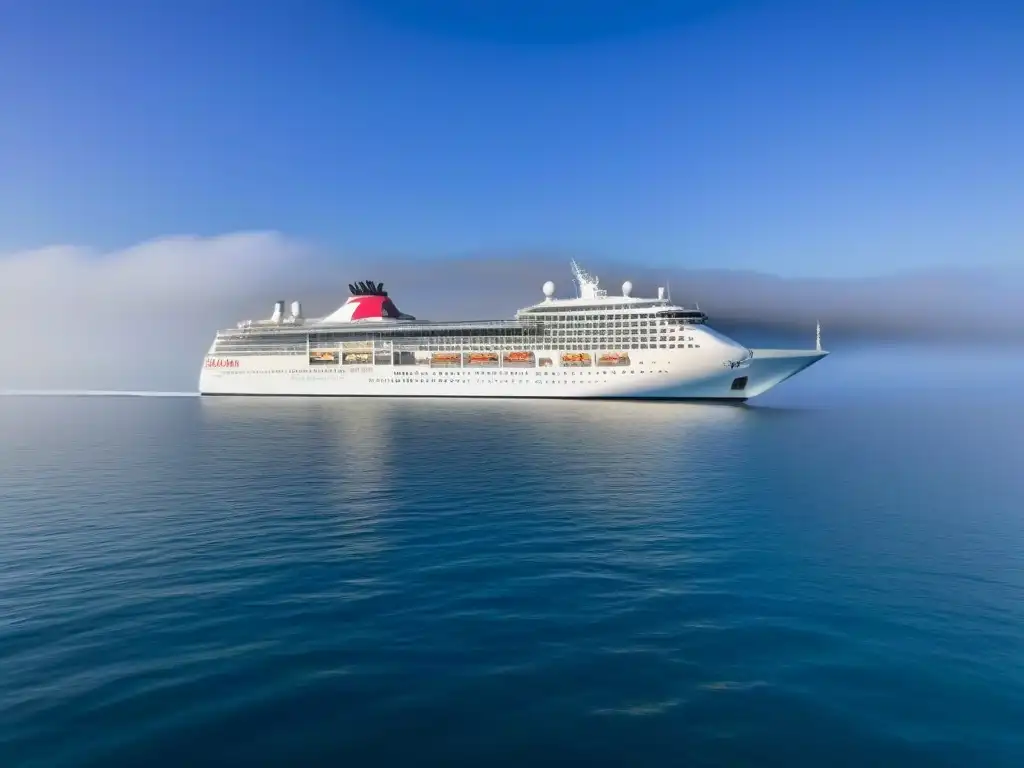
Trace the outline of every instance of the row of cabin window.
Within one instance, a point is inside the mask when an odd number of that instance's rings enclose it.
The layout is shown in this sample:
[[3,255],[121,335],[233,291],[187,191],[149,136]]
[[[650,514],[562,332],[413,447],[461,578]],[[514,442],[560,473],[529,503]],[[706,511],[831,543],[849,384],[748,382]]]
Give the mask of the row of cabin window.
[[684,318],[676,317],[669,318],[653,313],[592,313],[580,314],[558,313],[539,313],[531,312],[523,315],[522,319],[547,321],[552,322],[578,321],[635,320],[677,321]]
[[681,324],[677,321],[659,320],[632,320],[619,318],[613,319],[593,321],[579,319],[561,318],[546,324],[555,327],[575,326],[580,327],[626,327],[677,326]]
[[[438,342],[466,344],[501,343],[514,339],[523,342],[540,337],[541,334],[506,333],[502,334],[446,336],[438,335],[367,334],[358,336],[337,334],[314,335],[308,340],[311,345],[342,343],[368,343],[374,341],[392,341],[407,344],[425,344]],[[608,335],[608,332],[620,329],[618,333],[625,336],[628,331],[642,336],[651,332],[678,332],[684,329],[672,324],[667,326],[664,321],[659,325],[652,321],[649,326],[646,321],[641,323],[618,323],[604,326],[585,323],[562,325],[550,328],[544,335],[558,334],[562,335],[568,332],[596,331],[598,335]],[[306,340],[288,342],[279,338],[258,338],[222,338],[219,343],[226,346],[285,348],[305,346]]]
[[[555,378],[574,376],[593,376],[627,374],[634,375],[638,374],[642,375],[648,372],[655,373],[669,373],[662,369],[653,371],[626,369],[610,369],[605,370],[575,371],[536,371],[534,377],[548,376]],[[395,379],[388,379],[392,382],[405,383],[427,382],[431,379],[445,381],[462,381],[469,382],[469,378],[454,378],[461,375],[457,372],[452,371],[443,373],[431,373],[428,378],[424,378],[427,374],[420,373]],[[309,369],[266,369],[254,371],[226,370],[222,372],[230,375],[275,374],[304,374],[309,373]],[[505,371],[476,371],[475,375],[487,375],[505,377],[511,377],[518,381],[528,382],[532,379],[522,377],[527,372]],[[538,383],[554,383],[549,380],[533,378]],[[328,371],[337,369],[325,367],[321,370]]]
[[[576,349],[667,349],[700,348],[700,344],[665,343],[655,344],[625,343],[573,344],[557,343],[533,348],[538,350],[570,351]],[[227,354],[237,356],[263,356],[271,353],[279,355],[297,356],[305,354],[306,350],[262,349],[233,349],[221,347],[216,350],[216,354]],[[430,345],[418,351],[510,351],[521,350],[524,346],[509,345],[497,346],[479,345],[464,349],[459,347],[443,345]],[[387,350],[383,350],[384,355],[390,354]],[[382,350],[377,350],[377,355],[381,354]]]

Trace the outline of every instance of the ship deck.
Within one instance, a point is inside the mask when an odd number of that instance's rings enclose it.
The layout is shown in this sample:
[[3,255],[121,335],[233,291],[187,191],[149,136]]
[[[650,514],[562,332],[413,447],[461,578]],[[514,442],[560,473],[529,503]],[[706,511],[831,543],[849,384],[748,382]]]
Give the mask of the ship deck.
[[374,320],[331,323],[323,323],[315,321],[304,323],[272,324],[254,323],[238,328],[219,329],[218,336],[276,335],[334,333],[354,334],[431,331],[449,331],[456,332],[480,330],[539,330],[543,324],[537,321],[505,320],[493,320],[473,321]]

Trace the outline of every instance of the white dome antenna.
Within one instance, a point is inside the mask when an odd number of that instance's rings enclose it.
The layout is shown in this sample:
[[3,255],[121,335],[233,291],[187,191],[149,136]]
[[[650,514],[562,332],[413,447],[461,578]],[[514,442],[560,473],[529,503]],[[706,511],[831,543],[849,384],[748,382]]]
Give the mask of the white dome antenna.
[[544,294],[546,299],[550,300],[554,296],[555,290],[555,285],[551,280],[545,282],[542,288]]
[[627,280],[622,285],[622,293],[623,297],[629,298],[633,289],[633,286],[631,282]]

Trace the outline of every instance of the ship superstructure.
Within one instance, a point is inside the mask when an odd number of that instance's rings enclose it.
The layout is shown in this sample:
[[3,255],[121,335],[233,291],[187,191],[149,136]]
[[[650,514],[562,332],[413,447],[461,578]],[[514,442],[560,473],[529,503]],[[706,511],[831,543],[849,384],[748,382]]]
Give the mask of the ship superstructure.
[[298,301],[285,316],[285,301],[278,301],[269,320],[240,322],[236,328],[219,331],[206,356],[198,385],[202,395],[257,395],[698,399],[742,401],[764,392],[829,354],[816,345],[814,350],[750,349],[710,328],[705,313],[673,304],[662,287],[655,298],[634,297],[631,282],[622,284],[621,294],[611,296],[574,261],[572,267],[577,296],[557,299],[553,282],[543,284],[543,301],[519,310],[511,320],[452,322],[425,322],[401,311],[379,282],[367,281],[350,284],[347,302],[322,319],[305,319]]

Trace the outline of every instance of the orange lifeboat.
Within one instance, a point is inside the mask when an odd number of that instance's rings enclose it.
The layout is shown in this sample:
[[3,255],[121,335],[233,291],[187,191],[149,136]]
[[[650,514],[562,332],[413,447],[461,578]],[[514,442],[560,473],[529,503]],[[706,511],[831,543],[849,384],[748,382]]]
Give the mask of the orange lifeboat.
[[628,365],[630,361],[628,353],[622,353],[617,352],[602,354],[599,358],[598,365],[607,366]]
[[568,365],[589,365],[591,360],[591,355],[588,353],[566,353],[561,356],[562,363]]

